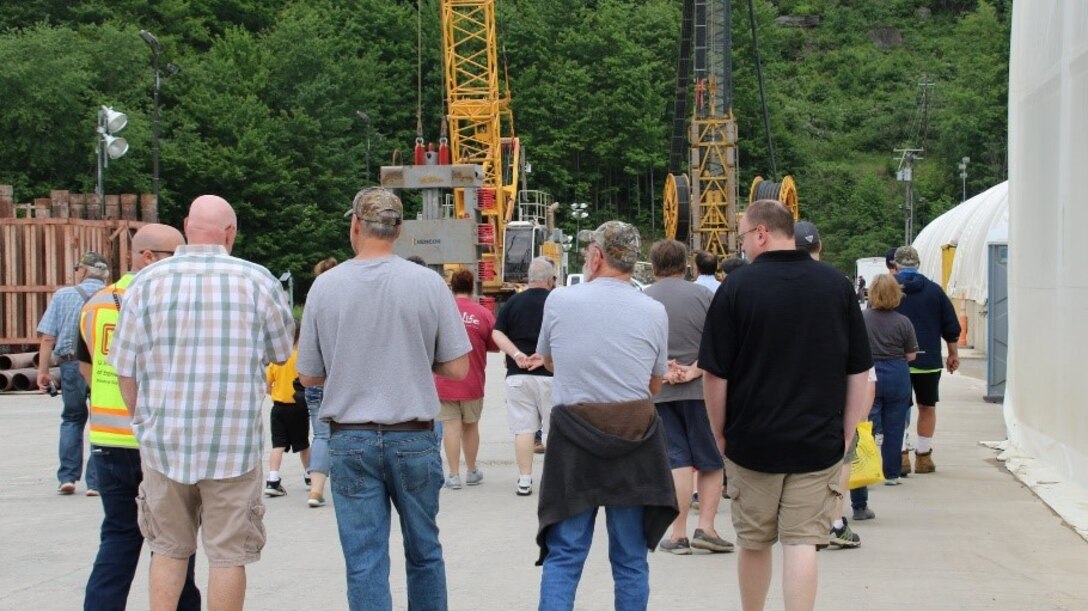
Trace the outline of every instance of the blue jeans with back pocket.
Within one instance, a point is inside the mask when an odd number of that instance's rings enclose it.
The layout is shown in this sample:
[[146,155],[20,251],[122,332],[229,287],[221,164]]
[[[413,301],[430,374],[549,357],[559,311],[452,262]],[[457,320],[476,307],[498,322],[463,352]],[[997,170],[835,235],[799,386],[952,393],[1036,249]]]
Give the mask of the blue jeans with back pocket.
[[408,610],[444,611],[448,607],[444,561],[438,536],[437,515],[443,478],[438,442],[434,433],[428,430],[410,431],[338,430],[330,436],[330,478],[339,534],[347,571],[348,606],[353,611],[364,609],[391,609],[389,545],[390,505],[395,507],[399,516],[406,559]]

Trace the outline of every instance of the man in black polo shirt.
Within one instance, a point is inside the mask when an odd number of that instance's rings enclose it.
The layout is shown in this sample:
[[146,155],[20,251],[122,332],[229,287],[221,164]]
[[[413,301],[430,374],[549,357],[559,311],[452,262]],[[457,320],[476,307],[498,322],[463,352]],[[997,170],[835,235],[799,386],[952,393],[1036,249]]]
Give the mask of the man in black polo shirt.
[[866,329],[849,281],[838,271],[795,249],[792,214],[777,201],[761,200],[751,204],[739,224],[740,246],[752,264],[733,272],[716,295],[707,314],[698,362],[704,373],[704,397],[718,443],[725,454],[733,521],[740,553],[737,565],[743,608],[762,609],[771,581],[773,543],[782,541],[785,607],[788,611],[813,609],[816,591],[816,544],[827,544],[832,506],[842,493],[838,477],[848,441],[868,407],[865,403],[868,369],[872,366]]
[[542,358],[533,359],[541,329],[545,301],[555,285],[555,268],[547,257],[537,257],[530,262],[528,272],[529,288],[509,298],[498,314],[492,336],[493,341],[506,356],[507,374],[506,380],[508,425],[515,438],[515,453],[519,476],[515,490],[518,497],[532,494],[532,474],[535,432],[547,428],[552,404],[551,395],[552,373],[544,367]]

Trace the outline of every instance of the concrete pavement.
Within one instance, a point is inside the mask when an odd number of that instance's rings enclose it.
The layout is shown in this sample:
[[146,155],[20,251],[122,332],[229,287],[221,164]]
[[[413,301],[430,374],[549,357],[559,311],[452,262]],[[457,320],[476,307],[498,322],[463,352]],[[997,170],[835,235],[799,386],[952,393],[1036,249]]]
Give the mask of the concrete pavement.
[[[928,475],[912,475],[902,487],[873,487],[870,502],[878,519],[853,525],[864,541],[861,549],[821,551],[818,609],[920,610],[945,609],[1088,610],[1088,545],[1001,466],[994,452],[977,442],[1005,438],[1000,407],[982,402],[984,382],[959,375],[944,377],[934,458],[939,471]],[[61,403],[47,396],[1,394],[0,413],[4,423],[4,457],[0,462],[0,609],[52,611],[78,609],[97,547],[101,502],[81,495],[62,497],[55,494],[56,447]],[[440,516],[451,610],[518,610],[535,608],[541,570],[535,566],[536,497],[514,496],[513,444],[505,423],[500,358],[491,354],[479,462],[486,476],[481,486],[442,492]],[[283,463],[287,497],[266,499],[269,541],[261,561],[249,567],[248,609],[346,609],[343,565],[332,507],[308,509],[298,458],[289,455]],[[739,609],[735,554],[683,556],[651,553],[651,609]],[[611,609],[612,588],[602,516],[579,591],[578,609]],[[403,555],[398,527],[391,533],[392,584],[395,608],[406,608]],[[147,609],[147,565],[144,561],[134,583],[129,609]],[[782,609],[778,556],[768,609]],[[722,536],[733,537],[727,502],[720,508],[717,524]],[[198,582],[207,584],[206,561],[198,561]]]

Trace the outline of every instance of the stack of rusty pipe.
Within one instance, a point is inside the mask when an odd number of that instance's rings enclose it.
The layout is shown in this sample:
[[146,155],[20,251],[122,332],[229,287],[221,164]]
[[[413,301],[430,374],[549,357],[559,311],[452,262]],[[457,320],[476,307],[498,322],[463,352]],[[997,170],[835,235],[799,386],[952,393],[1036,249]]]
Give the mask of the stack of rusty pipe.
[[[26,353],[6,354],[0,355],[0,392],[13,391],[32,391],[37,390],[37,369],[40,357],[38,352],[30,352]],[[52,366],[49,371],[56,387],[60,389],[60,373],[58,367]]]

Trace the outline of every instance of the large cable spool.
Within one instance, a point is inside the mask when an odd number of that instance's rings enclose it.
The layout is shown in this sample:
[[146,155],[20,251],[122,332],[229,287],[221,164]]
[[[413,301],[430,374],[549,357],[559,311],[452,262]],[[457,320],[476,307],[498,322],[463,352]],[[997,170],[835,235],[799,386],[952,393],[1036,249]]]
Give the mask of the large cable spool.
[[666,178],[663,197],[663,212],[666,238],[677,240],[686,244],[690,238],[691,220],[691,202],[689,177],[685,174],[670,174]]
[[799,219],[799,210],[797,188],[792,176],[785,176],[781,183],[764,180],[762,176],[757,176],[752,183],[749,198],[749,203],[759,200],[766,199],[778,201],[784,204],[792,213],[795,221]]

